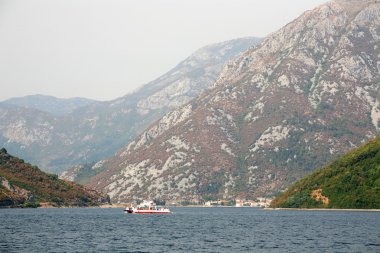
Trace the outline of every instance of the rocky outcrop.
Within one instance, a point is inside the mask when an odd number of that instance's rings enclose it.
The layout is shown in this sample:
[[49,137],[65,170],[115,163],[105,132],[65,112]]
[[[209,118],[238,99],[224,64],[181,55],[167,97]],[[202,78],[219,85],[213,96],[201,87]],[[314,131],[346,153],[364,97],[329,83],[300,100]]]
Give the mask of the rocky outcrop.
[[313,199],[319,202],[321,202],[325,205],[328,205],[329,203],[329,198],[323,195],[322,192],[324,190],[320,189],[315,189],[317,190],[313,190],[310,195]]
[[16,186],[16,187],[11,184],[8,180],[0,176],[0,187],[2,187],[6,189],[2,191],[0,195],[0,207],[16,206],[22,204],[28,199],[32,199],[32,196],[31,196],[29,191],[20,188]]

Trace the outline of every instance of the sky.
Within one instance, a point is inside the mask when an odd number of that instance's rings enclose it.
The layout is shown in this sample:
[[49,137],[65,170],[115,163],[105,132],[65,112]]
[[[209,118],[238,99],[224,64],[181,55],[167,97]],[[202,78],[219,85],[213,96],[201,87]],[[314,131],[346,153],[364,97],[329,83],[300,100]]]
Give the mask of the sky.
[[164,74],[199,48],[209,44],[247,36],[264,37],[277,30],[305,12],[327,1],[324,0],[169,0],[0,0],[0,101],[10,98],[36,94],[50,95],[61,98],[84,97],[99,100],[111,100],[133,92],[144,84]]

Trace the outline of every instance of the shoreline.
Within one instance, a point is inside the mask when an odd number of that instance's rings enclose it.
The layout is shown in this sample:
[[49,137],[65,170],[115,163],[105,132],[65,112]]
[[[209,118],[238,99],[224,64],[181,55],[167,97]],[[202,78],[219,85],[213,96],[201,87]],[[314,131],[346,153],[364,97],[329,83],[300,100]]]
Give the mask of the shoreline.
[[[185,206],[177,205],[168,205],[168,207],[191,208],[213,208],[211,207],[218,208],[244,208],[261,209],[267,211],[314,211],[343,212],[380,212],[380,209],[348,209],[326,208],[282,208],[260,207],[247,207],[225,206],[216,206],[194,205],[183,205]],[[45,209],[56,208],[99,208],[103,209],[116,208],[124,208],[129,205],[126,203],[104,204],[96,206],[56,206],[49,203],[43,202],[45,203],[41,203],[41,206],[35,208]],[[17,208],[23,209],[26,208],[34,208],[32,207],[19,207],[5,206],[0,208],[0,209]]]
[[41,209],[50,208],[91,208],[100,208],[104,209],[111,208],[125,208],[125,205],[123,204],[101,204],[103,205],[93,206],[58,206],[46,205],[38,207],[36,208],[43,208]]
[[281,210],[290,211],[329,211],[336,212],[340,211],[353,212],[380,212],[380,209],[344,209],[330,208],[332,209],[326,208],[271,208],[267,207],[269,208],[264,208],[264,210],[273,211],[283,211]]

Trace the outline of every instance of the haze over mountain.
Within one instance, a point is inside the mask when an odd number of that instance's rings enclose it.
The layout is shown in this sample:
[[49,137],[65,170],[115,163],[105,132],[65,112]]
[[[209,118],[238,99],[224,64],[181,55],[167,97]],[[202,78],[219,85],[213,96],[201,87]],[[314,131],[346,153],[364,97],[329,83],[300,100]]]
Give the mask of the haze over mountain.
[[43,105],[44,111],[39,110],[42,104],[51,105],[51,98],[44,97],[32,106],[27,101],[21,103],[29,108],[0,103],[0,146],[6,147],[10,152],[38,166],[45,171],[59,172],[76,164],[97,161],[113,154],[119,149],[132,140],[148,126],[169,111],[189,101],[211,85],[216,79],[224,63],[250,47],[257,44],[262,40],[255,38],[243,38],[207,46],[197,51],[166,74],[147,84],[137,91],[112,101],[91,103],[86,106],[76,108],[73,112],[58,116],[51,113],[58,114],[54,108],[59,100],[55,99],[52,108],[47,108]]
[[83,98],[74,98],[66,99],[56,98],[51,96],[41,95],[31,95],[29,96],[13,98],[6,100],[0,103],[3,104],[12,105],[24,108],[29,108],[38,110],[52,114],[58,116],[70,113],[79,108],[97,102],[97,101],[89,99]]
[[87,185],[108,193],[113,200],[122,202],[138,198],[193,199],[271,196],[312,170],[325,164],[332,159],[378,134],[380,113],[379,103],[380,37],[380,4],[375,1],[337,0],[320,6],[308,12],[271,35],[257,48],[249,49],[237,59],[227,64],[211,90],[178,109],[168,113],[110,159],[97,163],[95,167],[102,172],[92,178]]
[[113,0],[109,1],[99,0],[64,1],[24,0],[2,0],[0,4],[1,25],[0,30],[0,82],[4,88],[0,94],[0,100],[34,94],[47,94],[58,97],[84,97],[104,101],[108,101],[129,93],[163,74],[199,48],[209,44],[252,35],[263,37],[287,23],[303,12],[327,0],[290,1],[286,2],[279,0],[254,1],[238,0],[210,0],[206,1],[188,0],[177,2],[169,0],[147,0],[133,1]]

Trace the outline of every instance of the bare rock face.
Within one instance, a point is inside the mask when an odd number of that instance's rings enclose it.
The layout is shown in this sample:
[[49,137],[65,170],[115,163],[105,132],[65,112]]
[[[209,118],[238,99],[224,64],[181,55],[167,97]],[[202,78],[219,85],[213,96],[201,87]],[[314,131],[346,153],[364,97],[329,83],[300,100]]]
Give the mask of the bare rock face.
[[352,17],[356,16],[360,11],[369,6],[373,4],[380,3],[380,1],[376,0],[334,0],[334,2],[338,4],[342,8],[343,8],[348,15]]
[[[83,101],[79,99],[66,100],[62,101],[47,96],[35,96],[11,100],[6,103],[0,103],[0,146],[6,147],[12,153],[48,171],[59,173],[74,165],[94,162],[115,154],[116,151],[135,138],[148,126],[170,111],[188,102],[213,84],[225,62],[235,57],[250,47],[258,44],[262,40],[257,38],[242,38],[206,46],[197,51],[167,73],[133,93],[111,101],[101,102]],[[62,108],[64,104],[67,110],[57,110]]]
[[138,198],[161,198],[174,200],[207,198],[211,196],[224,198],[270,196],[284,189],[293,182],[312,170],[325,164],[334,158],[378,134],[380,114],[379,102],[380,40],[380,4],[375,1],[341,1],[337,0],[320,6],[308,12],[271,35],[257,48],[250,48],[237,59],[226,64],[213,89],[179,109],[168,114],[149,128],[114,157],[103,162],[104,172],[92,178],[88,185],[109,194],[113,200],[122,202]]

